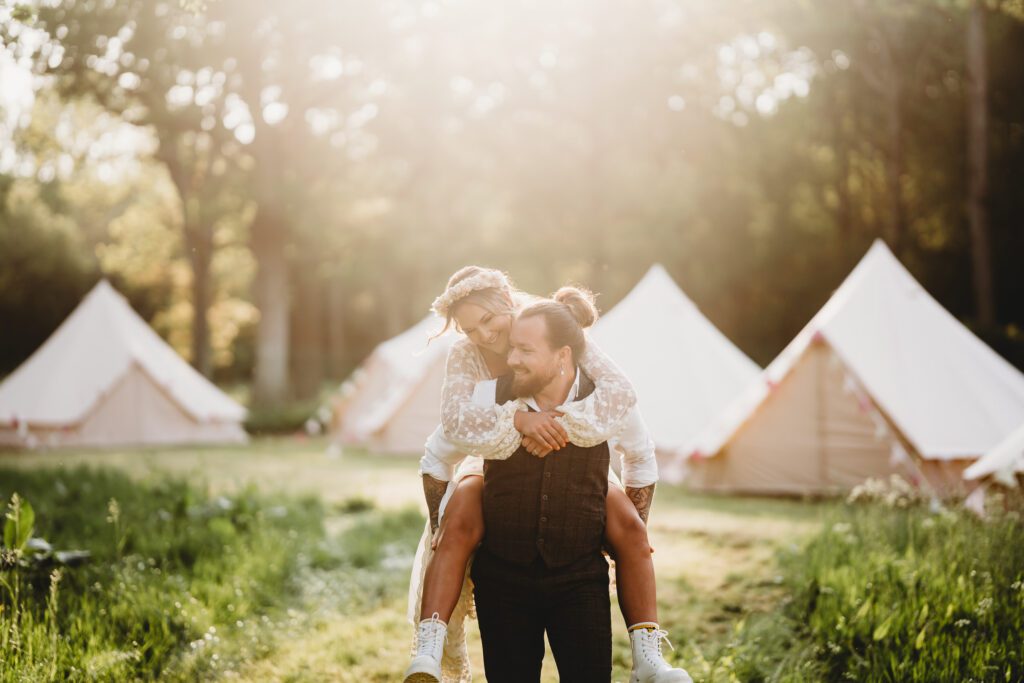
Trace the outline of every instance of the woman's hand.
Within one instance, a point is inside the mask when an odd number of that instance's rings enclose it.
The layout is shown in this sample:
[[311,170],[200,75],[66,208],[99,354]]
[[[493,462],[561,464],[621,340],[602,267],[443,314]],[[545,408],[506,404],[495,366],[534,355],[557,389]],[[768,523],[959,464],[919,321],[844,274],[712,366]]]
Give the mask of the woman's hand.
[[539,458],[545,457],[553,451],[545,445],[529,437],[523,437],[522,442],[522,446],[530,453]]
[[558,450],[568,444],[568,436],[564,427],[554,419],[564,414],[558,411],[548,411],[536,412],[518,411],[513,418],[516,430],[538,444],[547,448],[549,453],[552,450]]

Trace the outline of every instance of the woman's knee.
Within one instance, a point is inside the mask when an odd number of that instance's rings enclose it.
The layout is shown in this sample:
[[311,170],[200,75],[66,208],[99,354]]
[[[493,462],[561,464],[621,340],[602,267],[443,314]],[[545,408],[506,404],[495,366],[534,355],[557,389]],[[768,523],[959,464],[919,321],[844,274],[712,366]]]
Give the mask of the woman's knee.
[[482,541],[484,529],[482,515],[464,514],[453,516],[445,526],[442,538],[447,534],[449,541],[462,546],[475,548]]
[[632,553],[650,553],[650,547],[646,525],[634,509],[613,508],[609,510],[608,521],[606,528],[606,539],[617,555]]
[[461,486],[446,510],[441,525],[441,535],[439,543],[446,543],[461,547],[474,548],[482,541],[484,530],[482,510],[482,487],[478,486],[473,484],[466,486]]

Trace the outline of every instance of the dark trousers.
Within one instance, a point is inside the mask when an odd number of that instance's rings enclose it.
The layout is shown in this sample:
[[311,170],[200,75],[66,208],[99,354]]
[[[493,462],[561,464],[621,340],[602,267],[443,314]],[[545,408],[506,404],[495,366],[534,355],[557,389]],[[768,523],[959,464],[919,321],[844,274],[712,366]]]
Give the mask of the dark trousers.
[[524,568],[506,566],[497,572],[478,572],[474,563],[475,600],[483,649],[485,673],[489,683],[529,683],[539,681],[545,652],[544,635],[546,631],[557,666],[561,683],[601,683],[611,680],[611,622],[607,565],[602,561],[606,571],[564,572],[549,570],[540,563]]

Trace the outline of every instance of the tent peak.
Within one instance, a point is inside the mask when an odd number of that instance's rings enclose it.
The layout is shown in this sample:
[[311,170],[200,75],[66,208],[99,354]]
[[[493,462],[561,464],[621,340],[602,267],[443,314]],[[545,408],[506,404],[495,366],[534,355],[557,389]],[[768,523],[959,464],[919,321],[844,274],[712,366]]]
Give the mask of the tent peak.
[[103,291],[108,291],[112,292],[119,293],[117,290],[106,277],[101,277],[97,282],[91,289],[90,292]]
[[670,296],[676,300],[685,302],[688,306],[697,307],[682,289],[664,266],[660,263],[654,263],[626,296],[628,297],[639,291],[649,295],[651,290],[656,291],[661,291],[664,296]]
[[96,298],[111,299],[115,299],[130,306],[127,297],[118,290],[106,277],[102,277],[89,291],[83,299],[83,301]]
[[659,262],[655,262],[647,269],[647,274],[656,273],[664,273],[665,275],[669,275],[667,269]]

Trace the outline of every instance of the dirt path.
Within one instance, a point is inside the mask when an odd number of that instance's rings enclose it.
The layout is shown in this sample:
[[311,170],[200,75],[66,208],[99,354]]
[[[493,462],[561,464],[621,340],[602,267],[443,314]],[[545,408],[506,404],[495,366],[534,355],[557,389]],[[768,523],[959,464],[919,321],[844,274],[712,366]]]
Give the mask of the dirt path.
[[[659,581],[659,603],[663,625],[671,630],[680,665],[694,669],[693,657],[711,658],[732,632],[736,622],[753,612],[769,609],[780,596],[775,581],[774,553],[780,544],[791,543],[815,529],[822,508],[793,502],[694,498],[672,492],[658,501],[652,520],[651,537],[656,550],[655,563]],[[412,627],[405,621],[405,596],[388,600],[366,613],[352,614],[330,613],[311,623],[299,636],[288,638],[268,659],[253,663],[240,673],[245,680],[374,682],[397,681],[408,660]],[[617,610],[613,607],[615,681],[628,681],[630,659],[625,629]],[[485,681],[477,627],[469,626],[469,646],[476,680]],[[545,662],[543,683],[553,683],[558,680],[551,654]]]

